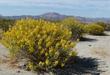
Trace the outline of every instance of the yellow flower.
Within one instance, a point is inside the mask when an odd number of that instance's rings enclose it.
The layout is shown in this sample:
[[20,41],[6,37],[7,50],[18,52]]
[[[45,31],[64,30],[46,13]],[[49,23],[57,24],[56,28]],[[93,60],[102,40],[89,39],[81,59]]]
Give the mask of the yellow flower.
[[45,62],[47,66],[48,64],[49,66],[49,60],[47,58]]

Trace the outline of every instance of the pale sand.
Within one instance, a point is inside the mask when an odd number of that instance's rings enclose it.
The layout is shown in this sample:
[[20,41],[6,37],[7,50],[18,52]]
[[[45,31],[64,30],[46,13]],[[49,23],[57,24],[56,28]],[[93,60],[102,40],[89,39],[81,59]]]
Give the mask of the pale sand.
[[104,72],[99,75],[110,75],[110,32],[106,32],[105,33],[109,35],[107,36],[95,36],[87,35],[86,37],[90,39],[92,39],[87,41],[82,41],[78,43],[76,47],[78,51],[78,55],[84,57],[90,57],[100,59],[100,61],[104,61],[103,62],[103,64],[100,63],[102,62],[98,63],[101,64],[98,66],[102,67],[100,68],[106,72]]

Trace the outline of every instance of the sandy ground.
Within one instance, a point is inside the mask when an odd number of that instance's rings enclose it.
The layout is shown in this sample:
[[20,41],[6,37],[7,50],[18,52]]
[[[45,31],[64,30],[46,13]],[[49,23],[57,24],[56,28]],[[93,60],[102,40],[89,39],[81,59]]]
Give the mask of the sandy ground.
[[[101,74],[77,74],[80,75],[110,75],[110,38],[109,34],[110,36],[110,32],[106,32],[106,34],[109,36],[97,36],[87,35],[84,37],[88,38],[84,40],[86,41],[81,41],[77,44],[76,48],[78,53],[78,56],[86,58],[94,58],[98,59],[99,63],[98,69],[100,69],[101,71],[105,71],[100,73]],[[2,45],[0,43],[0,75],[40,75],[33,72],[25,71],[17,68],[13,68],[9,67],[10,66],[6,63],[2,63],[1,59],[2,61],[2,59],[6,59],[8,54],[8,50]],[[71,74],[69,75],[73,75],[75,74]],[[47,75],[49,74],[44,74]],[[67,75],[69,74],[64,74]],[[89,63],[88,61],[87,63]],[[84,65],[86,65],[85,63]],[[75,75],[77,75],[76,73]]]
[[90,57],[100,59],[100,61],[104,62],[102,63],[100,62],[99,64],[101,65],[99,65],[103,71],[106,71],[100,74],[101,75],[110,75],[110,32],[104,32],[108,35],[104,36],[94,36],[88,35],[85,37],[89,38],[84,41],[79,42],[76,47],[78,51],[78,55],[82,57]]

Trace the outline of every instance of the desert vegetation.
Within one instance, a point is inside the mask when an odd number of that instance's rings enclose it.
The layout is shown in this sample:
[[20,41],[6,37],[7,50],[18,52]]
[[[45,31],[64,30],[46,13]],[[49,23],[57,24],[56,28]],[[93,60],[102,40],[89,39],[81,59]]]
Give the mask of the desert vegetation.
[[89,24],[85,26],[86,32],[93,35],[102,35],[104,32],[104,27],[100,25],[96,24]]
[[72,38],[75,39],[77,39],[83,37],[83,35],[85,32],[85,28],[84,23],[82,23],[74,18],[71,17],[67,18],[66,18],[61,21],[61,24],[65,25],[63,26],[69,29],[70,31],[71,29],[72,34]]
[[75,55],[77,54],[73,49],[76,43],[71,41],[71,31],[61,25],[59,25],[49,22],[42,20],[26,19],[27,20],[23,19],[22,20],[18,20],[14,26],[8,31],[4,33],[3,40],[4,45],[10,49],[10,53],[12,57],[19,59],[21,57],[22,57],[29,60],[26,62],[28,63],[27,68],[28,68],[32,70],[42,69],[45,70],[50,69],[54,67],[59,66],[63,67],[68,59],[71,57],[77,56]]
[[[71,62],[76,61],[77,54],[78,54],[75,48],[75,47],[77,43],[82,37],[84,38],[86,34],[93,35],[103,35],[104,33],[104,31],[109,30],[109,26],[108,24],[103,22],[85,23],[81,22],[78,20],[72,17],[69,17],[64,19],[56,21],[52,21],[40,19],[34,19],[30,18],[17,20],[4,20],[6,19],[0,20],[0,35],[1,41],[0,41],[3,45],[9,49],[10,56],[8,56],[12,59],[19,60],[20,62],[23,58],[24,59],[26,60],[25,65],[26,65],[25,69],[29,70],[40,71],[47,71],[51,69],[57,68],[61,68],[60,69],[68,65],[68,61],[72,60]],[[72,63],[73,64],[76,62]]]
[[14,24],[15,20],[5,19],[0,19],[0,29],[4,31],[10,30],[8,29],[11,28]]

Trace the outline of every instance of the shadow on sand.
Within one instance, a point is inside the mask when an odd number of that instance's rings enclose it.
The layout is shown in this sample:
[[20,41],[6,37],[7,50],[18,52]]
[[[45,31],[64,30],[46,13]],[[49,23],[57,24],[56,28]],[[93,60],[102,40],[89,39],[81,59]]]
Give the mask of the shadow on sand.
[[82,42],[88,42],[86,41],[91,42],[97,41],[99,40],[95,39],[85,37],[81,37],[80,40]]
[[109,34],[105,33],[98,35],[94,35],[97,36],[110,36]]
[[55,75],[100,75],[101,71],[102,72],[104,71],[98,70],[98,60],[94,58],[83,58],[78,57],[74,58],[74,62],[73,59],[70,59],[67,64],[68,65],[61,69],[55,69],[54,72]]

